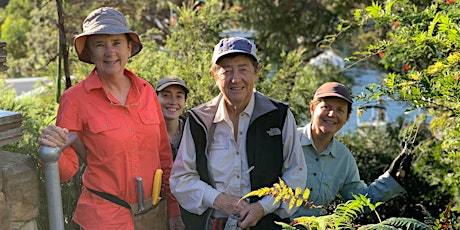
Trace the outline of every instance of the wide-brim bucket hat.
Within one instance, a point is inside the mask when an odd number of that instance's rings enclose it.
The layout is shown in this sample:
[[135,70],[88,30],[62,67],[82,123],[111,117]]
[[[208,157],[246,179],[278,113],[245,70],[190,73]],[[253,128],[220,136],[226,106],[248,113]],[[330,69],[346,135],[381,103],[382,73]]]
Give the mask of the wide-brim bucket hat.
[[89,35],[102,34],[128,34],[133,42],[130,58],[140,52],[143,46],[137,33],[129,29],[127,21],[124,15],[116,9],[108,7],[102,7],[95,10],[89,14],[86,18],[83,23],[83,32],[75,37],[74,42],[75,47],[79,60],[87,63],[94,64],[91,59],[88,52],[85,48],[87,38]]

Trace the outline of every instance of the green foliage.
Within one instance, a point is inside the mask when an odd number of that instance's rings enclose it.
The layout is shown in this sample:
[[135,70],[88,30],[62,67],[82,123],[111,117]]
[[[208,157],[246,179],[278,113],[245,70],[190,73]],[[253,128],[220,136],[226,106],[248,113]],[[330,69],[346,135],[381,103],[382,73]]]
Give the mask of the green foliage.
[[6,49],[8,53],[7,62],[9,69],[4,74],[11,78],[15,78],[27,76],[37,76],[48,72],[44,69],[50,62],[54,61],[57,55],[57,33],[54,20],[56,9],[54,2],[52,1],[47,4],[41,5],[41,1],[33,1],[13,0],[8,3],[5,9],[1,12],[2,16],[1,39],[6,42]]
[[360,20],[372,20],[377,27],[383,27],[388,31],[381,42],[368,47],[368,50],[358,54],[371,56],[381,52],[380,64],[389,72],[382,85],[375,85],[368,97],[374,97],[378,95],[385,95],[396,100],[407,102],[414,109],[422,109],[431,117],[430,128],[436,138],[426,140],[421,145],[417,169],[433,184],[438,184],[455,199],[457,211],[460,207],[460,156],[458,146],[460,139],[459,133],[460,99],[458,92],[460,88],[459,77],[460,73],[458,64],[459,56],[459,29],[458,24],[460,17],[458,13],[460,9],[458,3],[450,4],[446,1],[432,1],[430,5],[420,8],[406,1],[388,1],[383,4],[375,3],[362,12]]
[[390,218],[386,220],[385,220],[380,223],[376,224],[365,225],[358,228],[358,229],[367,230],[377,230],[386,229],[393,230],[391,229],[398,230],[396,229],[421,230],[428,230],[433,229],[432,226],[429,226],[426,224],[417,220],[409,218]]
[[[13,57],[18,58],[23,58],[27,55],[27,50],[20,44],[24,44],[26,40],[26,33],[29,29],[29,23],[27,19],[22,18],[18,18],[14,15],[9,15],[5,20],[2,26],[2,39],[7,43],[7,47]],[[13,47],[18,47],[14,50]]]
[[[410,152],[414,154],[414,159],[411,173],[404,180],[404,187],[407,192],[407,194],[392,199],[381,205],[379,213],[383,219],[402,216],[422,220],[427,224],[426,219],[429,213],[438,214],[441,210],[446,208],[453,197],[439,184],[433,184],[425,179],[425,173],[418,170],[419,167],[430,163],[422,161],[418,155],[426,151],[423,146],[426,140],[436,140],[427,123],[429,121],[421,119],[422,123],[417,123],[418,121],[410,121],[400,116],[396,121],[380,129],[367,127],[345,133],[341,133],[337,138],[348,147],[355,157],[360,173],[360,177],[366,184],[370,184],[384,172],[403,147],[402,142],[415,134],[412,128],[414,124],[420,124],[413,144],[410,148]],[[370,215],[362,215],[355,221],[362,224],[369,224],[379,222],[377,217]],[[445,222],[450,223],[454,225],[456,220],[455,212]],[[440,170],[444,170],[442,166],[439,170],[438,165],[434,165],[430,169],[434,171]],[[339,199],[326,210],[334,210],[334,206],[341,200]]]
[[[307,1],[299,0],[277,1],[253,0],[249,1],[242,0],[238,1],[231,1],[240,7],[240,17],[237,24],[244,29],[256,30],[255,39],[260,46],[264,51],[261,55],[263,62],[277,65],[284,61],[277,56],[284,52],[306,49],[304,53],[303,58],[307,60],[321,52],[325,48],[318,45],[326,36],[335,33],[341,20],[352,16],[354,12],[350,10],[359,7],[364,3],[370,2],[366,0],[350,1],[333,1],[329,0]],[[344,34],[342,39],[338,39],[335,48],[341,48],[345,42],[347,48],[362,44],[361,38],[354,35]],[[353,45],[348,41],[353,40]]]

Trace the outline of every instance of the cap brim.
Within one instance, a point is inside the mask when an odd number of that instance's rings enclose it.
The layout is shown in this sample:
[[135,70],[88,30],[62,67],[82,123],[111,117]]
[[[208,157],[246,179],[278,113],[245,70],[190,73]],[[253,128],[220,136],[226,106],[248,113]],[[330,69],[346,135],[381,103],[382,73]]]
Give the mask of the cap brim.
[[257,61],[257,57],[256,57],[250,53],[244,51],[238,50],[229,50],[221,53],[216,57],[214,57],[213,63],[216,64],[220,58],[221,58],[227,55],[232,54],[245,54],[252,57],[253,59]]
[[324,93],[322,94],[314,97],[317,98],[333,97],[337,97],[342,99],[348,102],[349,103],[353,104],[352,100],[349,99],[340,94],[336,93]]
[[187,87],[182,84],[178,82],[169,82],[164,84],[163,84],[155,89],[155,90],[159,92],[160,91],[161,91],[166,88],[173,85],[177,85],[182,87],[186,93],[189,93],[189,91]]

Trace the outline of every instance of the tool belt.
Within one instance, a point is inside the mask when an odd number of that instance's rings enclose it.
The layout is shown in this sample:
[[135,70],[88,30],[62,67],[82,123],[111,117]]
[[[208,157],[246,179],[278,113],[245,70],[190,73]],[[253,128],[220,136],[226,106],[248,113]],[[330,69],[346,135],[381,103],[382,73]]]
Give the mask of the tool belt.
[[136,216],[141,215],[150,211],[156,208],[165,201],[167,199],[162,197],[157,205],[152,205],[152,198],[146,199],[148,200],[143,200],[144,208],[145,208],[144,211],[140,212],[137,211],[139,211],[139,207],[138,203],[135,203],[131,205],[131,211],[134,216]]
[[[135,203],[131,205],[122,199],[114,195],[107,193],[98,191],[88,188],[87,189],[87,190],[96,195],[102,198],[112,202],[125,208],[130,209],[133,216],[141,215],[159,206],[159,204],[158,204],[154,206],[152,204],[152,198],[143,201],[145,210],[141,212],[137,212],[139,211],[139,207],[138,203]],[[162,197],[162,199],[160,199],[160,203],[165,200],[167,200]]]
[[128,208],[126,209],[131,209],[131,206],[125,201],[121,199],[114,195],[107,193],[94,190],[87,187],[87,190],[96,195],[97,195],[102,198],[112,202],[123,207]]

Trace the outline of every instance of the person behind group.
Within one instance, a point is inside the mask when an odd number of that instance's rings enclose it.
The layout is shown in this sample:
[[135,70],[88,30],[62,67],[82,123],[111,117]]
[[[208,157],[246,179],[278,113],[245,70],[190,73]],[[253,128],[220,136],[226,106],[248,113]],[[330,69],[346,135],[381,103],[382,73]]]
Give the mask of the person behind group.
[[176,157],[177,153],[182,136],[184,126],[185,122],[185,118],[181,116],[184,110],[189,90],[186,84],[182,79],[172,76],[168,76],[170,77],[163,78],[158,81],[155,89],[159,100],[166,125],[173,156],[173,161]]
[[[114,8],[102,7],[91,12],[83,22],[83,32],[75,37],[74,43],[77,54],[80,61],[96,65],[84,80],[65,91],[61,97],[55,125],[46,127],[38,139],[40,145],[64,148],[58,163],[61,182],[69,181],[76,173],[80,164],[76,152],[87,165],[82,176],[83,186],[72,220],[84,229],[134,229],[136,221],[151,217],[158,209],[150,209],[154,176],[157,169],[163,169],[162,184],[167,196],[167,219],[164,224],[165,228],[174,229],[184,229],[180,215],[179,206],[169,188],[169,176],[173,161],[165,124],[157,97],[153,88],[149,83],[126,69],[127,60],[141,51],[142,44],[137,34],[129,29],[124,15]],[[142,202],[147,210],[143,212],[135,206]],[[141,181],[143,185],[143,197],[138,197]],[[166,210],[162,209],[163,216],[166,216]],[[149,225],[164,225],[159,222]],[[65,148],[70,143],[72,148]]]
[[[306,188],[310,189],[310,195],[308,201],[313,203],[316,206],[327,207],[339,193],[344,200],[354,199],[352,195],[363,194],[370,198],[373,203],[388,200],[405,192],[404,188],[400,185],[402,178],[396,176],[401,164],[404,170],[409,171],[411,159],[404,154],[400,154],[391,164],[389,170],[368,186],[361,180],[356,162],[349,149],[346,147],[333,136],[343,127],[350,117],[353,102],[350,92],[343,84],[336,82],[327,82],[320,86],[316,91],[313,99],[310,103],[311,122],[304,127],[299,127],[298,130],[301,134],[300,139],[308,170],[308,178]],[[301,216],[318,216],[327,214],[323,208],[315,208],[308,206],[301,206],[291,218],[292,219]]]
[[275,203],[272,196],[256,197],[240,201],[241,196],[262,187],[271,187],[274,183],[278,183],[280,178],[293,188],[299,187],[304,188],[307,174],[305,161],[301,151],[299,139],[293,114],[286,104],[267,97],[255,91],[255,86],[261,66],[256,55],[256,48],[253,42],[245,38],[231,37],[220,40],[214,49],[211,72],[220,93],[217,97],[188,111],[189,115],[184,130],[182,139],[170,178],[171,189],[182,207],[188,211],[181,213],[186,229],[224,229],[225,225],[244,228],[251,226],[251,230],[261,229],[266,230],[282,228],[273,221],[289,221],[289,217],[296,209],[288,209],[288,204],[280,202]]

